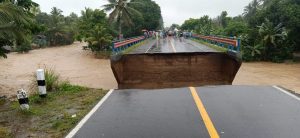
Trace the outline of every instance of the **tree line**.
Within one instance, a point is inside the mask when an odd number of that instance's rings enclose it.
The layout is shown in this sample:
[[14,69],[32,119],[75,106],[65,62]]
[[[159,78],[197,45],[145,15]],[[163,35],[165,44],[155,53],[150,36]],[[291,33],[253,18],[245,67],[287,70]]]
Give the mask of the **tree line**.
[[242,49],[243,59],[246,61],[265,61],[282,62],[287,59],[291,59],[294,52],[300,52],[300,0],[252,0],[244,9],[244,14],[233,17],[229,17],[227,12],[223,11],[219,16],[212,18],[206,15],[200,18],[196,19],[191,18],[185,21],[180,27],[184,30],[189,30],[199,34],[208,35],[212,35],[228,37],[240,37],[242,40]]
[[[41,12],[39,5],[31,0],[0,0],[0,57],[6,57],[6,53],[10,51],[27,52],[33,48],[37,48],[72,44],[75,40],[87,42],[89,48],[93,51],[111,51],[111,42],[118,39],[121,34],[125,37],[129,37],[141,35],[143,34],[142,30],[156,30],[163,27],[163,22],[159,5],[151,0],[107,0],[108,4],[104,5],[99,5],[99,9],[93,9],[87,8],[82,11],[80,16],[74,13],[64,17],[62,10],[55,7],[53,7],[50,13]],[[111,13],[108,16],[107,13]]]

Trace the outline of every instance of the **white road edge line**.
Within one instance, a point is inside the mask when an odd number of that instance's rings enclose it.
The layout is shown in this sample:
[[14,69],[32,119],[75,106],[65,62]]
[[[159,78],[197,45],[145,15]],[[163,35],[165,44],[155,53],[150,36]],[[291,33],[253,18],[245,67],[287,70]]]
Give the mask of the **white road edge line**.
[[97,110],[106,100],[112,93],[114,90],[115,89],[111,89],[99,102],[100,103],[97,103],[93,109],[80,121],[77,125],[65,138],[72,138],[79,130],[87,121]]
[[[153,45],[151,45],[147,51],[144,53],[148,53],[155,44]],[[156,44],[158,42],[157,40]]]
[[299,101],[300,101],[300,98],[293,94],[275,85],[272,87],[292,97]]
[[154,46],[150,46],[150,48],[144,53],[148,53],[148,51]]

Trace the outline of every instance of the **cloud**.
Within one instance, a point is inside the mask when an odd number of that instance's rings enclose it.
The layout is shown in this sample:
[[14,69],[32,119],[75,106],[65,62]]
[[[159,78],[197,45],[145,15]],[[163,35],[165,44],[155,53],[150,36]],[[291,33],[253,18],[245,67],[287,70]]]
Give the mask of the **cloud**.
[[[230,16],[236,16],[242,14],[244,7],[252,0],[153,0],[160,5],[165,24],[165,26],[169,26],[173,23],[182,24],[186,19],[193,18],[198,18],[204,15],[208,15],[213,18],[219,15],[223,11],[227,11]],[[72,11],[78,14],[87,7],[94,9],[101,8],[102,5],[108,2],[105,0],[32,0],[40,4],[41,10],[48,13],[50,12],[52,7],[56,7],[64,11],[63,15],[69,15]]]
[[242,14],[244,7],[252,0],[155,0],[161,7],[162,12],[166,27],[172,24],[173,23],[182,24],[186,19],[193,18],[198,18],[204,15],[208,15],[213,18],[219,15],[223,11],[227,11],[230,17],[231,16],[236,16]]

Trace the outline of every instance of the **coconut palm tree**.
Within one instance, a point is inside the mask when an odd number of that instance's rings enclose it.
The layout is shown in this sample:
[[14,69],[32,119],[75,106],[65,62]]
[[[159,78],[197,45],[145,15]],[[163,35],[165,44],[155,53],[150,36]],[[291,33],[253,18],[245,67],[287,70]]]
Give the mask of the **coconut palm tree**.
[[244,13],[243,14],[245,17],[247,19],[251,17],[256,14],[257,10],[259,10],[261,5],[261,1],[259,0],[253,0],[252,2],[247,5],[244,9]]
[[15,26],[18,24],[28,24],[31,20],[31,18],[25,13],[24,13],[23,9],[9,2],[2,2],[4,3],[0,3],[0,37],[6,37],[2,35],[4,34],[2,33],[10,33],[10,32],[15,33],[19,33],[21,32],[16,32],[18,28],[18,27]]
[[13,40],[24,40],[26,36],[25,35],[24,33],[27,32],[22,29],[22,26],[27,25],[31,22],[31,18],[25,11],[24,13],[24,9],[8,1],[6,3],[6,1],[0,3],[0,56],[6,57],[5,53],[5,49],[3,49],[4,44],[5,45],[12,44]]
[[89,46],[93,52],[96,51],[103,51],[108,50],[110,43],[111,45],[111,40],[113,39],[111,35],[107,33],[108,30],[104,27],[101,25],[97,25],[93,27],[95,28],[88,33],[90,33],[90,37],[86,38],[86,40],[89,44]]
[[140,14],[140,12],[139,12],[132,7],[132,5],[137,4],[141,4],[137,2],[131,2],[131,0],[108,0],[109,4],[103,5],[104,9],[104,11],[111,12],[109,15],[109,20],[110,22],[115,21],[117,21],[118,25],[118,28],[119,34],[122,34],[122,26],[123,24],[127,26],[129,26],[133,25],[132,18],[132,14],[135,13]]

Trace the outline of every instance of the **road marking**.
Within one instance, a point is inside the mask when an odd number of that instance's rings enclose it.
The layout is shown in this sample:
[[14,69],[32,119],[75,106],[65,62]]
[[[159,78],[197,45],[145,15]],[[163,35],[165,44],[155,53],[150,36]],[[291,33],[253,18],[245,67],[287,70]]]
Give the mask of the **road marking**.
[[175,48],[173,42],[172,44],[171,39],[169,39],[173,52],[177,53],[175,52],[177,52]]
[[77,125],[65,138],[72,138],[79,130],[86,122],[97,110],[106,100],[112,93],[115,90],[111,89],[99,102],[100,103],[96,103],[98,104],[84,117]]
[[211,138],[219,138],[218,132],[216,130],[206,110],[201,100],[201,99],[197,93],[195,88],[193,87],[189,87],[194,100],[200,113],[200,114],[207,129]]
[[[155,44],[151,44],[147,51],[144,53],[148,53],[155,45]],[[158,41],[156,39],[156,45],[158,46]]]
[[144,53],[148,53],[148,51],[154,46],[151,45],[147,51]]
[[293,94],[275,85],[272,87],[292,97],[295,98],[295,99],[300,101],[300,98]]

